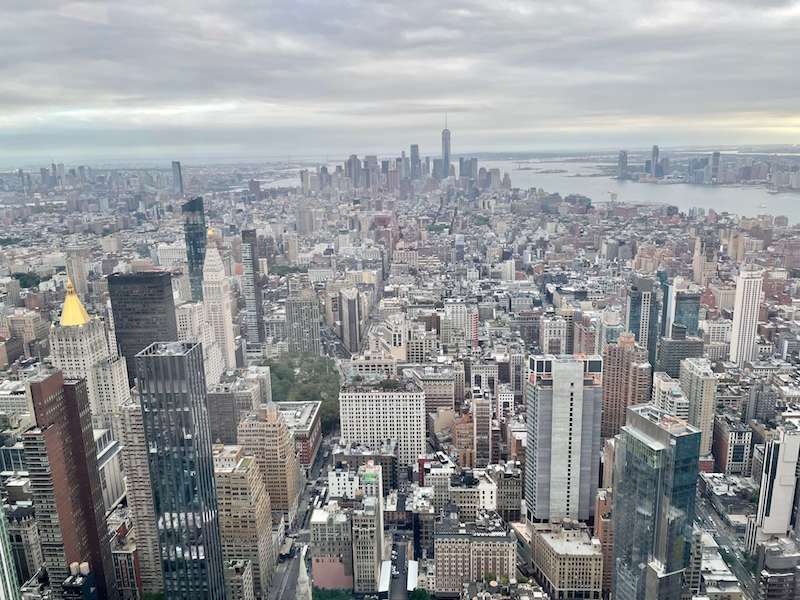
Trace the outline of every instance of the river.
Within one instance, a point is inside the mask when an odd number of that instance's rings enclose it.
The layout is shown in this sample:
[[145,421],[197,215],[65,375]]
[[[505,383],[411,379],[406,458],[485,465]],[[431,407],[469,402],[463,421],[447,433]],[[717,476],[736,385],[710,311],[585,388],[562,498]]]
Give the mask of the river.
[[[574,176],[579,175],[596,175],[603,172],[597,163],[585,162],[558,162],[527,160],[523,162],[507,160],[480,161],[479,166],[498,169],[510,175],[512,186],[525,189],[534,187],[565,196],[569,194],[580,194],[599,202],[610,200],[610,193],[616,193],[619,202],[667,204],[677,206],[682,212],[694,207],[724,211],[746,216],[754,216],[759,214],[786,215],[791,223],[800,222],[800,193],[790,193],[770,194],[765,187],[751,186],[711,186],[684,184],[656,184],[622,181],[606,176]],[[518,165],[522,167],[529,170],[519,170]]]

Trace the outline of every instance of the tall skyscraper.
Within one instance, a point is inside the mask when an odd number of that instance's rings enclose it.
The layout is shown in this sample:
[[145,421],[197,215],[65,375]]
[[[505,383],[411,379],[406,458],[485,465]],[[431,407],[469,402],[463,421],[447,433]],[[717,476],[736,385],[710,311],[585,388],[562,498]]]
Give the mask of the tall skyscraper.
[[680,386],[689,403],[689,415],[688,422],[701,431],[700,456],[707,456],[711,451],[713,436],[713,424],[716,405],[716,390],[717,378],[711,368],[711,362],[704,358],[687,358],[682,361],[680,367]]
[[607,345],[603,353],[603,376],[602,380],[603,396],[603,403],[601,427],[601,435],[604,440],[615,436],[624,422],[628,406],[647,402],[650,398],[651,376],[651,367],[647,360],[647,351],[636,343],[633,334],[625,333],[614,343]]
[[410,176],[412,180],[420,179],[422,169],[418,144],[412,144],[410,147]]
[[686,327],[678,323],[673,323],[669,337],[662,337],[657,343],[656,362],[654,371],[666,373],[673,378],[679,378],[681,362],[686,358],[702,358],[704,351],[704,342],[700,337],[686,337]]
[[686,333],[690,336],[698,336],[699,322],[700,299],[703,289],[692,285],[681,277],[675,277],[672,284],[668,286],[664,300],[664,318],[662,322],[661,335],[668,335],[673,324],[677,323],[686,327]]
[[754,353],[763,278],[763,270],[755,265],[742,265],[737,278],[730,351],[730,360],[741,367],[745,362],[753,359]]
[[203,300],[203,269],[206,252],[206,244],[207,234],[205,221],[203,197],[199,196],[181,205],[184,225],[184,235],[186,248],[188,271],[192,300],[199,303]]
[[86,261],[87,249],[81,246],[72,246],[67,248],[65,264],[68,278],[72,281],[76,292],[79,297],[86,298],[88,294],[87,269]]
[[137,390],[134,395],[121,408],[122,437],[123,449],[122,453],[124,469],[127,481],[127,504],[130,510],[135,533],[137,552],[140,566],[142,593],[163,594],[164,586],[159,539],[153,497],[153,490],[149,467],[148,445],[144,427],[142,408]]
[[232,302],[230,285],[224,269],[221,257],[213,236],[209,233],[209,242],[205,257],[203,269],[203,295],[207,321],[211,326],[214,339],[219,347],[222,354],[226,369],[236,369],[236,350],[232,317]]
[[275,404],[262,405],[254,414],[249,415],[239,423],[237,434],[237,443],[244,448],[246,454],[254,456],[270,499],[273,511],[285,513],[290,524],[296,517],[302,486],[302,475],[293,438],[284,417]]
[[321,351],[319,298],[306,279],[297,278],[289,283],[289,294],[286,301],[286,323],[289,353],[294,353],[319,355]]
[[648,360],[651,364],[655,364],[656,346],[660,329],[661,304],[660,289],[654,280],[648,277],[634,276],[629,287],[626,303],[626,329],[634,334],[636,341],[648,351]]
[[182,174],[181,163],[178,161],[172,161],[172,190],[174,195],[182,197],[184,194],[184,190]]
[[361,316],[359,292],[357,288],[348,288],[339,291],[339,308],[341,324],[341,338],[345,349],[351,353],[358,353],[361,345]]
[[59,322],[50,331],[51,363],[63,372],[65,378],[86,379],[94,429],[111,429],[115,437],[120,435],[118,419],[119,407],[130,395],[124,358],[117,355],[116,348],[110,350],[105,326],[100,319],[90,317],[80,300],[72,283],[69,279]]
[[711,239],[705,239],[701,237],[697,237],[695,241],[694,251],[693,256],[692,277],[694,284],[705,286],[710,278],[715,274],[717,267],[718,255],[717,257],[718,241]]
[[711,183],[715,184],[719,183],[720,179],[720,158],[721,156],[719,151],[713,151],[711,159],[710,171]]
[[447,127],[446,120],[445,123],[445,127],[442,131],[441,135],[442,149],[442,159],[440,178],[445,179],[449,177],[451,164],[451,132]]
[[601,446],[602,374],[602,359],[598,356],[579,357],[542,355],[531,357],[531,377],[527,390],[527,432],[525,494],[529,520],[540,521],[568,518],[586,520],[593,515],[595,495],[598,485]]
[[658,172],[659,158],[659,149],[658,145],[653,145],[652,149],[651,162],[651,176],[656,177]]
[[4,512],[0,507],[0,600],[19,600],[20,596],[19,591],[20,582],[18,582],[8,529],[8,522]]
[[115,273],[108,276],[108,285],[113,317],[115,338],[119,347],[120,354],[125,358],[129,384],[133,386],[136,374],[136,354],[154,342],[161,340],[177,340],[177,327],[175,307],[170,273],[162,270],[127,274]]
[[615,449],[613,508],[614,522],[614,597],[620,600],[680,600],[683,572],[689,564],[692,539],[699,457],[700,433],[695,427],[648,404],[630,407]]
[[25,461],[29,473],[41,543],[42,555],[56,598],[62,598],[62,585],[69,575],[69,565],[74,562],[88,562],[94,576],[99,598],[116,598],[115,577],[91,420],[86,380],[64,380],[60,370],[42,368],[29,379],[31,397],[34,409],[35,425],[23,434],[23,442]]
[[474,463],[476,468],[486,468],[492,461],[492,393],[487,389],[483,391],[479,390],[473,390],[472,406],[473,434]]
[[251,229],[242,231],[242,239],[241,250],[243,270],[242,279],[242,293],[245,305],[244,311],[245,321],[245,333],[249,344],[261,344],[264,340],[263,309],[263,301],[261,291],[260,271],[259,267],[256,230]]
[[627,178],[628,170],[628,152],[624,150],[619,150],[618,160],[617,179],[623,179]]
[[164,576],[165,597],[186,600],[224,600],[225,589],[212,451],[207,415],[205,377],[200,344],[181,342],[156,342],[141,351],[135,357],[137,382],[142,404],[144,429],[148,447],[148,461]]

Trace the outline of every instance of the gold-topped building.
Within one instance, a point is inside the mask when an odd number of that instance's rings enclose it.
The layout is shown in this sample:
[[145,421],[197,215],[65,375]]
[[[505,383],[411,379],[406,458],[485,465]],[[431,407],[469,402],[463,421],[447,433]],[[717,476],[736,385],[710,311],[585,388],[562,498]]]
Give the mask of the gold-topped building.
[[67,280],[66,294],[59,322],[50,330],[51,363],[63,372],[65,378],[86,379],[92,415],[92,421],[94,429],[111,429],[115,439],[119,439],[119,406],[131,396],[126,377],[125,359],[118,355],[115,348],[110,348],[103,320],[89,315],[76,292],[71,280]]

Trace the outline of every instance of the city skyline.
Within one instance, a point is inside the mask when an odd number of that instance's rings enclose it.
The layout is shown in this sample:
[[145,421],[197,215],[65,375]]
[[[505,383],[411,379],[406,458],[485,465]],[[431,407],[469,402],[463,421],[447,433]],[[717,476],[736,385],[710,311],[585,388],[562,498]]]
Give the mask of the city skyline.
[[158,156],[247,157],[304,153],[311,148],[333,153],[355,146],[385,151],[385,139],[405,137],[433,149],[446,112],[456,136],[453,147],[475,150],[554,150],[643,146],[656,139],[660,145],[791,143],[797,139],[800,126],[794,107],[798,84],[789,76],[800,11],[797,2],[724,0],[712,2],[667,2],[642,13],[634,4],[603,8],[584,0],[552,6],[530,6],[519,2],[429,4],[411,16],[390,2],[374,5],[355,1],[342,8],[312,3],[299,13],[280,1],[261,8],[229,2],[224,11],[205,4],[170,2],[157,8],[53,1],[45,8],[11,4],[0,10],[6,65],[0,89],[0,162],[15,157],[37,159],[60,155],[86,159],[102,156],[133,159]]

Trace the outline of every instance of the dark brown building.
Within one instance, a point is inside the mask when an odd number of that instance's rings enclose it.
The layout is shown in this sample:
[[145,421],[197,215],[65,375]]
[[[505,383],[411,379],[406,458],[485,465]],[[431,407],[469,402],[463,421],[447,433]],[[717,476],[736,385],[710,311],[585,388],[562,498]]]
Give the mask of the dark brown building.
[[61,371],[42,368],[30,381],[36,425],[23,434],[25,460],[29,471],[44,563],[50,578],[51,586],[58,591],[69,575],[69,565],[74,562],[88,562],[95,579],[98,597],[116,599],[115,580],[97,461],[87,389],[85,380],[64,380]]

